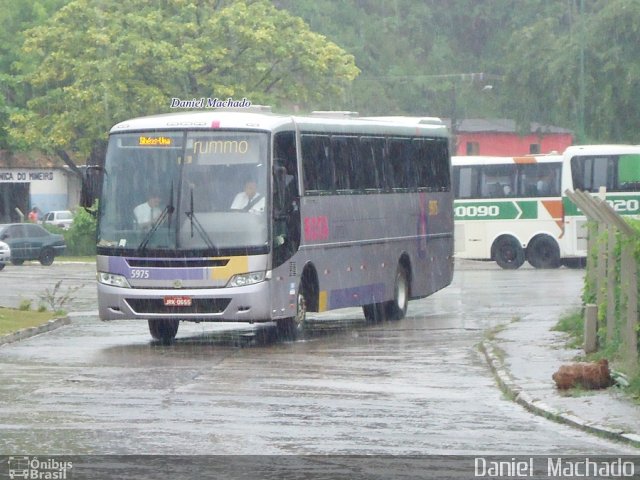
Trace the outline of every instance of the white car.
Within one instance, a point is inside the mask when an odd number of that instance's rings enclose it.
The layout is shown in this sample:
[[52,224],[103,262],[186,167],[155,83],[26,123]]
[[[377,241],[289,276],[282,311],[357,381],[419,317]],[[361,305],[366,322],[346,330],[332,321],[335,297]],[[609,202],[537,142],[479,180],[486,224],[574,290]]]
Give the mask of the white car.
[[0,241],[0,270],[2,270],[7,262],[9,262],[11,258],[11,251],[9,246],[7,243]]
[[53,225],[65,229],[69,228],[73,222],[73,215],[71,211],[66,210],[62,211],[53,211],[46,213],[42,219],[41,223],[46,224]]

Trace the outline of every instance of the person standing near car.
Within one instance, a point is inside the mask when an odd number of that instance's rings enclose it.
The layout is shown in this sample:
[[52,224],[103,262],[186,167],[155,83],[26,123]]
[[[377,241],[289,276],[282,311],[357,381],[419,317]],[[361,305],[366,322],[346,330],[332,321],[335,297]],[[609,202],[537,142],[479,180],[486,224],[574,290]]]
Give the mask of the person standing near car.
[[37,223],[38,221],[38,216],[37,207],[34,206],[30,211],[28,215],[28,218],[29,222],[33,223]]

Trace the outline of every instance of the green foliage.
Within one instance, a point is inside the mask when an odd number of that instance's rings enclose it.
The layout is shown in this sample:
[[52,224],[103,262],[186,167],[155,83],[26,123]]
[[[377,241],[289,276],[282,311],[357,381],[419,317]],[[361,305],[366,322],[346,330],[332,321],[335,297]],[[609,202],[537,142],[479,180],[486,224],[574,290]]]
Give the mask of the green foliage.
[[58,280],[52,289],[47,288],[44,293],[38,295],[40,302],[40,306],[39,311],[43,311],[40,308],[45,307],[58,314],[64,314],[63,308],[74,299],[73,294],[78,290],[84,286],[84,285],[73,287],[69,287],[63,292],[61,288],[63,280]]
[[20,302],[19,309],[21,311],[27,311],[31,310],[32,303],[31,300],[25,299],[24,299]]
[[20,50],[24,40],[24,31],[29,28],[41,23],[68,0],[3,0],[0,10],[0,149],[19,149],[24,146],[10,137],[7,130],[10,115],[18,108],[24,105],[29,94],[29,90],[21,80],[15,67],[18,62],[28,63],[29,59],[20,54]]
[[322,36],[312,32],[302,20],[275,8],[267,0],[225,2],[212,0],[193,2],[182,0],[165,0],[160,7],[144,0],[72,0],[41,25],[26,31],[22,55],[34,60],[20,65],[20,73],[34,91],[25,108],[11,115],[12,126],[9,130],[16,142],[45,150],[75,152],[87,157],[97,143],[104,140],[111,125],[126,118],[169,111],[171,98],[227,97],[246,98],[252,102],[287,106],[295,104],[312,105],[326,98],[340,97],[345,88],[358,74],[353,57]]
[[49,312],[37,312],[29,310],[19,310],[0,307],[0,336],[18,331],[23,329],[42,325],[55,318],[56,317]]
[[[527,26],[511,38],[507,48],[506,68],[509,105],[520,120],[533,120],[573,126],[577,131],[583,116],[586,138],[593,142],[637,142],[636,125],[640,119],[640,110],[631,99],[636,98],[640,92],[640,71],[636,51],[640,38],[640,4],[635,0],[611,0],[605,1],[584,2],[585,12],[579,12],[577,2],[565,2],[565,15],[551,15]],[[584,87],[583,98],[580,94],[581,81]]]
[[[597,353],[597,358],[606,358],[618,362],[620,368],[632,375],[640,375],[639,365],[629,365],[625,339],[627,333],[626,329],[627,301],[627,284],[623,283],[621,261],[623,248],[631,243],[635,256],[636,266],[640,266],[640,221],[631,219],[626,220],[639,234],[629,238],[616,231],[616,241],[612,260],[614,264],[614,285],[613,297],[615,302],[614,309],[614,325],[611,339],[609,339],[606,322],[607,300],[606,284],[603,288],[602,302],[598,306],[598,336],[600,349]],[[590,278],[597,278],[589,268],[597,268],[597,246],[607,249],[609,231],[604,231],[602,235],[598,236],[594,250],[588,253],[594,261],[588,263],[587,272],[583,289],[583,299],[597,305],[597,285],[588,283]],[[597,234],[596,229],[591,226],[589,236]],[[636,323],[636,336],[640,328],[640,324]],[[638,298],[640,299],[640,284],[638,290]],[[640,311],[640,300],[636,308]],[[640,340],[638,344],[640,352]]]
[[[168,111],[170,98],[219,97],[247,98],[254,103],[268,103],[282,109],[346,109],[368,114],[408,114],[463,118],[492,117],[516,118],[522,126],[534,121],[568,127],[577,132],[584,118],[585,134],[581,139],[596,142],[637,142],[636,125],[640,124],[640,64],[635,57],[640,38],[640,3],[636,0],[449,0],[445,2],[405,0],[360,0],[349,2],[330,0],[169,0],[161,2],[100,0],[5,0],[0,15],[0,148],[63,150],[71,156],[83,158],[105,138],[110,125],[126,118]],[[486,72],[493,76],[477,82],[459,73]],[[494,88],[482,91],[487,82]]]
[[66,255],[80,256],[95,255],[96,251],[96,220],[94,216],[83,208],[78,208],[74,213],[74,220],[69,229],[64,231],[65,241],[67,245]]

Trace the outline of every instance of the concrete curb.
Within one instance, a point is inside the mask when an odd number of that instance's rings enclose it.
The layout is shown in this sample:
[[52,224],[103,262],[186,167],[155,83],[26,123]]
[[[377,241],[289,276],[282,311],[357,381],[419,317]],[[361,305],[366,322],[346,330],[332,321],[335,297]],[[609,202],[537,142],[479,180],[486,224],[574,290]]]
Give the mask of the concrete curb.
[[567,414],[557,410],[543,402],[533,398],[517,384],[505,367],[501,355],[497,353],[497,348],[493,342],[485,340],[480,343],[479,347],[492,371],[501,390],[511,397],[518,404],[535,414],[563,424],[578,428],[584,431],[629,444],[635,447],[640,447],[640,435],[629,433],[602,425],[592,423],[573,415]]
[[51,320],[44,324],[38,326],[26,328],[13,333],[2,336],[0,336],[0,345],[16,342],[36,335],[54,330],[60,327],[71,323],[70,318],[66,316],[64,317]]

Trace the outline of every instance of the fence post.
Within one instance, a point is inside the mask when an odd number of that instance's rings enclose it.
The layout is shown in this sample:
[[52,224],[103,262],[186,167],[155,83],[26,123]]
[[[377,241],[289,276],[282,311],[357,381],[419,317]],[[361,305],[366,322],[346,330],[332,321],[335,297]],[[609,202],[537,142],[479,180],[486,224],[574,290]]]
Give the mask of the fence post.
[[638,309],[637,284],[637,264],[634,255],[634,247],[633,242],[628,241],[623,245],[621,265],[622,288],[626,290],[626,335],[624,335],[627,349],[627,357],[629,366],[635,370],[638,362],[637,339]]
[[584,312],[584,345],[583,347],[586,354],[592,353],[597,351],[597,305],[593,304],[586,304]]
[[615,319],[616,303],[616,267],[615,248],[617,239],[616,236],[616,229],[613,225],[609,225],[607,229],[607,275],[606,300],[607,304],[606,309],[606,325],[607,329],[606,338],[606,342],[609,344],[614,341],[616,317]]
[[606,317],[606,313],[603,309],[606,296],[607,264],[607,248],[602,240],[606,231],[607,233],[607,225],[602,221],[598,219],[598,226],[596,243],[597,245],[597,259],[596,294],[596,302],[598,309],[598,318],[602,319]]

